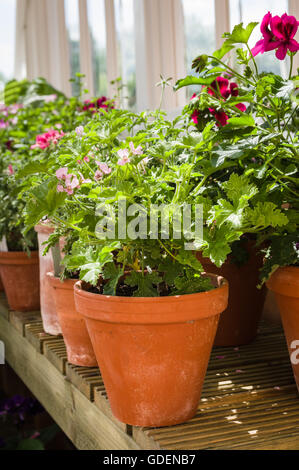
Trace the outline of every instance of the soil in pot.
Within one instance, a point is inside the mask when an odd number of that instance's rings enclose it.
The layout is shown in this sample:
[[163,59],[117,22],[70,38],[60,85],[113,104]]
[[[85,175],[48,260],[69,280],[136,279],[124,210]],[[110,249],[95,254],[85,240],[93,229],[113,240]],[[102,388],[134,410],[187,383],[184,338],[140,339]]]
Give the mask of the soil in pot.
[[52,255],[50,250],[44,257],[43,254],[45,247],[44,242],[46,242],[50,234],[53,233],[53,228],[48,224],[42,224],[42,223],[34,227],[38,235],[39,253],[40,279],[40,305],[44,331],[49,334],[54,335],[61,334],[61,329],[58,318],[55,305],[53,289],[46,274],[54,269]]
[[203,258],[199,253],[198,258],[206,271],[220,275],[229,281],[229,297],[228,306],[221,316],[218,327],[215,339],[214,346],[237,346],[247,344],[253,341],[257,334],[259,322],[261,318],[265,299],[266,291],[265,287],[258,289],[257,286],[259,282],[259,269],[262,267],[263,259],[262,255],[258,254],[253,242],[249,241],[244,246],[248,253],[248,261],[240,265],[233,262],[231,257],[224,263],[222,267],[218,268],[207,258]]
[[282,321],[287,342],[292,366],[297,387],[299,393],[299,267],[291,266],[287,267],[281,267],[274,272],[267,283],[268,288],[275,293],[276,300],[280,311]]
[[53,290],[57,314],[66,346],[68,361],[72,364],[89,367],[97,366],[97,362],[89,336],[85,322],[84,317],[76,311],[74,299],[74,285],[77,281],[77,279],[67,279],[62,282],[59,278],[55,277],[53,273],[46,273]]
[[0,252],[0,273],[9,306],[12,310],[23,311],[30,311],[39,310],[40,306],[39,275],[39,268],[38,251],[32,251],[29,257],[27,253],[19,251],[12,252],[6,251],[8,252]]
[[196,294],[149,298],[108,296],[87,292],[80,281],[75,284],[75,308],[85,317],[88,330],[101,371],[113,413],[121,421],[131,425],[142,426],[167,426],[181,423],[193,417],[196,412],[220,314],[227,307],[228,283],[221,277],[211,274],[210,276],[216,287],[210,291]]

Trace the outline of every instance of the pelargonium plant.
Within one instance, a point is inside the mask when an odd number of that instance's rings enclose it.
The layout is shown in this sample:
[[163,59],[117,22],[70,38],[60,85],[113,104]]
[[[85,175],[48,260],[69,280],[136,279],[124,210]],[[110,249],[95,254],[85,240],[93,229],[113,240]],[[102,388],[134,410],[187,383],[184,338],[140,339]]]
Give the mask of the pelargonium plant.
[[[24,207],[24,202],[21,197],[24,181],[21,176],[23,170],[29,162],[35,165],[42,165],[42,156],[47,159],[59,141],[66,133],[90,119],[90,113],[83,109],[83,104],[80,97],[73,97],[69,99],[54,89],[43,80],[38,80],[18,86],[13,82],[13,93],[4,95],[8,97],[18,97],[23,102],[6,105],[2,105],[0,112],[0,149],[1,153],[0,184],[0,194],[2,202],[0,210],[0,240],[5,237],[8,249],[14,251],[36,249],[37,245],[36,235],[33,229],[24,233],[24,221],[20,216]],[[14,92],[17,87],[19,95]]]
[[[49,240],[49,246],[56,244],[60,236],[71,236],[73,241],[63,262],[69,273],[79,272],[81,279],[89,284],[92,291],[111,295],[140,296],[160,296],[193,293],[208,290],[213,287],[208,278],[202,275],[203,268],[196,255],[196,249],[201,251],[218,265],[222,264],[231,250],[233,242],[239,240],[244,233],[269,233],[289,222],[279,205],[259,197],[257,186],[252,181],[250,175],[231,173],[229,179],[219,184],[218,195],[205,191],[204,185],[210,174],[209,160],[211,152],[211,144],[217,132],[209,123],[204,131],[187,136],[185,128],[180,126],[182,118],[178,118],[173,122],[167,121],[159,111],[149,116],[144,113],[136,114],[119,110],[113,110],[101,119],[91,122],[78,131],[78,129],[60,139],[55,150],[42,167],[37,168],[29,165],[25,171],[31,174],[24,194],[27,200],[26,211],[26,223],[29,228],[44,216],[54,222],[56,230]],[[197,233],[199,220],[195,215],[203,204],[203,233]],[[169,212],[169,233],[164,224],[163,204]],[[188,223],[182,232],[182,218],[185,214]],[[205,163],[205,174],[201,173]]]
[[[205,175],[201,187],[202,194],[217,195],[232,173],[247,175],[259,191],[255,201],[266,201],[281,208],[289,221],[279,230],[255,232],[260,241],[273,237],[294,234],[298,231],[298,134],[297,130],[298,118],[298,76],[293,76],[293,58],[299,48],[299,44],[294,38],[298,28],[298,21],[293,17],[285,14],[280,17],[267,13],[261,23],[262,38],[251,50],[248,43],[251,35],[258,23],[251,23],[245,27],[241,24],[235,26],[232,33],[225,33],[223,46],[211,56],[201,55],[194,60],[193,67],[198,76],[189,76],[177,82],[176,88],[197,84],[202,86],[199,93],[194,94],[185,111],[188,129],[195,127],[199,131],[205,131],[210,124],[215,131],[210,140],[210,150],[198,168]],[[287,54],[291,60],[288,79],[272,73],[259,73],[254,56],[276,50],[276,60],[283,60]],[[231,66],[232,56],[236,57],[238,67]],[[232,217],[228,211],[227,216]]]

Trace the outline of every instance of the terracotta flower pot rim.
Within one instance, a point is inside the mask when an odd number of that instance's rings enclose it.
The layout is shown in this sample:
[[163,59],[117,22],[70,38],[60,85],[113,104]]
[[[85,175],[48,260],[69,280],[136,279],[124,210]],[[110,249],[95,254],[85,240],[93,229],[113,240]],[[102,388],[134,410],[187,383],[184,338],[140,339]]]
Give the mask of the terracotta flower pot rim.
[[54,227],[48,223],[46,223],[40,222],[40,223],[34,226],[34,230],[38,233],[43,233],[50,234],[54,232]]
[[67,289],[72,289],[74,288],[74,284],[79,280],[77,279],[65,279],[62,281],[61,282],[60,278],[55,276],[53,272],[47,272],[46,275],[49,279],[51,283],[54,288]]
[[192,294],[181,295],[162,297],[132,297],[112,296],[87,292],[82,287],[82,281],[78,281],[74,284],[75,302],[77,306],[77,310],[86,317],[113,323],[138,324],[155,324],[178,323],[200,319],[220,314],[227,307],[228,287],[228,281],[222,277],[214,274],[209,274],[212,278],[216,279],[219,287],[209,291]]
[[267,286],[270,290],[282,295],[289,297],[299,298],[299,266],[286,266],[284,267],[280,267],[272,274],[270,278],[266,283]]
[[32,251],[30,252],[30,256],[28,256],[27,252],[19,251],[0,251],[0,264],[5,265],[9,264],[18,265],[34,264],[38,263],[38,251]]

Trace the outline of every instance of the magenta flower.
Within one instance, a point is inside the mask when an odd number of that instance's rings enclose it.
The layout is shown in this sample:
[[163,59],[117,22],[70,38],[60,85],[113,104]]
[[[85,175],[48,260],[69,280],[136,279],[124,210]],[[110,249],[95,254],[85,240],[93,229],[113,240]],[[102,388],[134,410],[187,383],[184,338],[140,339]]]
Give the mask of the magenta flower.
[[194,124],[198,124],[199,111],[196,108],[191,115],[191,118],[194,123]]
[[48,147],[49,147],[51,143],[56,144],[57,144],[58,140],[65,135],[63,131],[53,130],[55,129],[51,129],[47,132],[36,136],[36,143],[31,146],[30,148],[32,149],[39,148],[43,150]]
[[89,162],[90,160],[88,156],[84,156],[83,160],[86,162]]
[[[238,85],[234,82],[230,83],[228,79],[223,77],[219,76],[211,84],[207,91],[211,96],[215,96],[216,92],[222,96],[225,101],[231,96],[238,96]],[[217,126],[226,126],[229,117],[224,111],[220,110],[216,110],[213,108],[209,108],[210,113],[214,116],[217,122]],[[234,106],[243,112],[246,110],[246,106],[242,103],[239,103]]]
[[281,17],[277,16],[273,17],[269,11],[263,18],[260,28],[263,38],[257,42],[252,51],[253,56],[276,49],[276,57],[280,60],[284,60],[287,53],[287,51],[296,52],[299,50],[299,44],[294,38],[298,29],[298,22],[294,16],[290,16],[285,13]]
[[0,129],[4,129],[8,127],[9,123],[4,121],[3,119],[1,120],[0,121]]
[[9,164],[8,167],[8,171],[10,175],[13,175],[14,174],[14,170],[12,164]]

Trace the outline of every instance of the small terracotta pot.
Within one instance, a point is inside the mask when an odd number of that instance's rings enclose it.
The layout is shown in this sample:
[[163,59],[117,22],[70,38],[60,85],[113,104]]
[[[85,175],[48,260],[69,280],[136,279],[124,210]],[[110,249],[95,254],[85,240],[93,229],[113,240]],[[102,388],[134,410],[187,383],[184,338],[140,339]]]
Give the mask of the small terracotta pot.
[[228,306],[221,316],[218,327],[215,339],[214,346],[237,346],[247,344],[253,341],[256,337],[259,323],[262,314],[266,291],[265,287],[258,289],[257,286],[259,282],[259,270],[262,266],[263,262],[263,257],[258,253],[253,243],[250,242],[246,245],[249,252],[249,259],[247,263],[239,267],[234,263],[231,262],[230,258],[219,268],[214,265],[208,258],[203,258],[198,252],[198,258],[201,262],[205,270],[222,276],[229,281],[229,294]]
[[0,275],[0,292],[4,291],[4,288],[1,277],[1,273]]
[[196,412],[220,314],[227,307],[228,291],[228,283],[221,276],[209,275],[217,288],[210,291],[196,294],[148,298],[108,296],[86,292],[80,281],[75,284],[75,308],[85,317],[88,330],[104,381],[112,411],[119,420],[130,425],[155,427],[172,425],[181,423],[193,417]]
[[39,295],[39,272],[38,253],[37,251],[31,252],[30,257],[24,252],[8,252],[0,252],[0,272],[4,287],[7,299],[10,309],[20,311],[30,311],[39,310],[40,306]]
[[52,255],[50,250],[44,257],[43,254],[45,247],[43,244],[54,230],[49,224],[41,224],[35,226],[35,230],[38,234],[39,252],[40,280],[40,299],[41,313],[44,331],[49,334],[54,335],[61,334],[61,329],[58,318],[55,305],[53,289],[47,277],[47,273],[54,270]]
[[295,379],[299,392],[299,267],[294,267],[290,266],[278,268],[271,276],[267,283],[267,287],[274,292],[281,316],[287,342]]
[[90,367],[97,366],[97,362],[88,333],[83,316],[76,311],[74,300],[74,284],[78,281],[71,279],[67,279],[62,282],[50,272],[47,276],[53,289],[56,309],[67,351],[68,362],[80,366],[85,366]]

